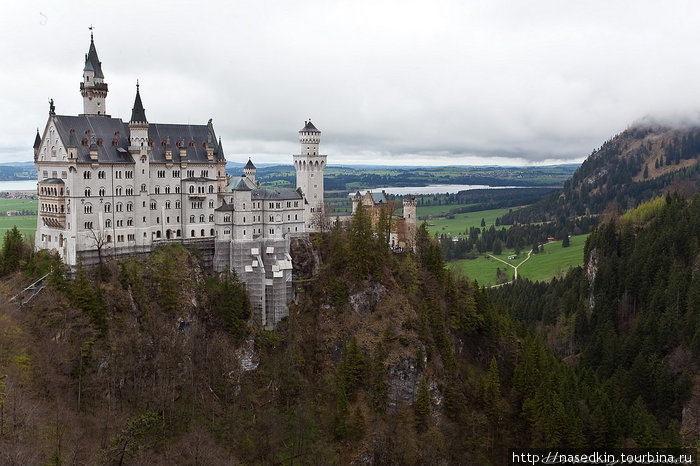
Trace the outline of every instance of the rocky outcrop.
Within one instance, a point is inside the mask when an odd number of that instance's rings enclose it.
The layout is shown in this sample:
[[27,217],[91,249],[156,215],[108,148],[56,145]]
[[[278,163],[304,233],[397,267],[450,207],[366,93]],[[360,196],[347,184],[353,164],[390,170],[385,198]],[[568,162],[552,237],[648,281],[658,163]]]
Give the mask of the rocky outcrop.
[[365,288],[349,296],[349,302],[354,312],[360,316],[364,316],[375,309],[376,306],[387,293],[387,288],[379,282],[374,282],[369,284]]
[[306,238],[293,238],[290,244],[290,252],[292,257],[293,273],[294,280],[307,280],[319,274],[322,262],[318,249]]

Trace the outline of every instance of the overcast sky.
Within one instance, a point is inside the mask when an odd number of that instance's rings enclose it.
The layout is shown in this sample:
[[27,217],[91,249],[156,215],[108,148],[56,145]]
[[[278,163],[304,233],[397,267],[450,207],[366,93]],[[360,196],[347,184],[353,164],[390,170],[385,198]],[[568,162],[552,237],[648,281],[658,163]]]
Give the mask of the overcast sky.
[[90,38],[89,25],[94,25],[95,43],[109,89],[107,112],[128,121],[138,78],[147,118],[152,122],[205,124],[211,117],[229,160],[291,163],[290,154],[298,152],[297,132],[309,117],[322,132],[321,151],[329,155],[329,163],[464,165],[580,162],[604,141],[642,117],[695,119],[700,109],[700,1],[531,0],[525,1],[362,1],[157,1],[4,1],[0,19],[0,161],[30,161],[36,127],[43,131],[47,118],[49,97],[54,99],[58,115],[83,113],[79,85]]

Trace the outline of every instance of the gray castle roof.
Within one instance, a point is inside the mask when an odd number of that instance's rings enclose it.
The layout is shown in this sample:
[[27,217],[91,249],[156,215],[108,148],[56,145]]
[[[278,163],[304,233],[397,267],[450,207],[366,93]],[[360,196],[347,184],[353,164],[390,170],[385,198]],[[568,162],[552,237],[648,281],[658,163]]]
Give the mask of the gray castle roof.
[[305,127],[300,131],[311,132],[321,132],[312,124],[311,120],[309,120],[305,122]]
[[134,105],[132,112],[130,122],[146,122],[147,120],[145,114],[145,110],[143,107],[140,95],[138,82],[137,85],[137,90]]
[[104,76],[101,67],[101,63],[99,60],[94,43],[94,41],[91,34],[91,42],[90,46],[89,51],[85,58],[85,64],[84,71],[94,71],[96,78],[104,78]]
[[247,185],[245,181],[245,177],[243,176],[239,178],[237,182],[234,178],[227,187],[228,192],[229,191],[251,191],[251,190]]
[[39,131],[37,128],[37,132],[36,134],[34,143],[33,148],[36,149],[40,147],[41,143],[41,137],[39,133]]
[[[77,142],[77,162],[90,163],[89,146],[93,141],[97,141],[98,157],[99,163],[134,163],[134,159],[128,151],[130,130],[128,124],[119,119],[100,116],[74,116],[56,115],[54,119],[60,138],[68,146]],[[171,141],[172,163],[181,162],[179,142],[185,149],[188,163],[204,163],[208,162],[206,146],[214,146],[214,155],[216,160],[226,160],[220,145],[215,144],[217,139],[213,129],[210,125],[169,124],[149,123],[148,136],[152,142],[150,162],[157,163],[165,163],[166,141]],[[72,139],[70,132],[75,129],[75,134]]]
[[256,169],[256,168],[252,162],[250,158],[249,159],[249,160],[245,166],[244,165],[244,169]]
[[251,195],[251,200],[301,200],[303,197],[299,191],[300,190],[284,189],[253,189]]

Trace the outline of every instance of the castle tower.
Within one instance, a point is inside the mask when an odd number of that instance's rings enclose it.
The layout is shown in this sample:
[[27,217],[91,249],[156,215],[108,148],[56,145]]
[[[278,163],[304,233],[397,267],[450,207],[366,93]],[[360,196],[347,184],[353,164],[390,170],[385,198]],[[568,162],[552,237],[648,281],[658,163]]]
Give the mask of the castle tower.
[[134,105],[129,123],[130,135],[130,146],[140,148],[147,146],[148,138],[148,129],[149,125],[146,117],[145,112],[140,95],[138,80],[136,86],[137,90]]
[[256,183],[255,176],[256,178],[256,168],[252,162],[250,158],[249,159],[249,160],[243,169],[244,176],[247,178],[254,184]]
[[326,164],[327,156],[319,154],[319,146],[321,133],[310,120],[305,122],[305,126],[299,132],[299,139],[301,146],[301,154],[293,156],[296,173],[296,187],[301,190],[305,200],[305,223],[307,229],[314,230],[314,222],[323,214],[324,206],[324,171]]
[[416,214],[417,206],[417,201],[415,197],[411,196],[403,199],[403,215],[406,228],[405,229],[405,240],[409,249],[415,250],[415,246],[417,223],[417,218]]
[[110,116],[106,114],[106,98],[108,90],[108,86],[104,81],[104,77],[94,43],[93,35],[91,31],[91,42],[88,54],[85,57],[85,64],[83,72],[83,80],[80,84],[80,88],[84,103],[84,115],[89,116]]

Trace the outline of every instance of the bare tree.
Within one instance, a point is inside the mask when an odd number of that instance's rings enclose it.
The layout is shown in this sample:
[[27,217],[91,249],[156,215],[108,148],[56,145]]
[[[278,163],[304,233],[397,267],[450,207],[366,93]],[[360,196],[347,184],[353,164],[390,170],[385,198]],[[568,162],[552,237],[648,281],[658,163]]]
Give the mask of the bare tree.
[[98,259],[100,267],[103,265],[102,252],[103,248],[109,243],[111,239],[109,235],[105,232],[101,230],[97,231],[91,228],[89,230],[89,238],[92,242],[98,254]]

